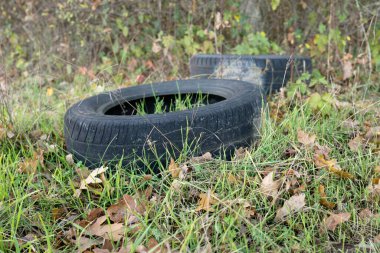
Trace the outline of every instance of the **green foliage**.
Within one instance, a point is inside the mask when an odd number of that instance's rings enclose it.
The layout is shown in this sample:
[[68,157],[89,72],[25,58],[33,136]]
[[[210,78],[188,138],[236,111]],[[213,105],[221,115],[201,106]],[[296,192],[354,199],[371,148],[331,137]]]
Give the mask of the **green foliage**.
[[263,32],[258,32],[256,33],[251,33],[249,34],[244,38],[242,43],[238,45],[233,49],[233,53],[238,54],[249,54],[256,55],[260,54],[277,53],[281,53],[283,52],[281,48],[276,44],[274,42],[270,42],[265,33]]
[[300,94],[304,95],[307,93],[308,89],[306,82],[309,80],[310,80],[311,75],[308,73],[304,73],[293,83],[289,83],[287,89],[287,96],[288,98],[292,98],[297,94],[295,93],[300,92]]
[[321,95],[318,93],[312,93],[307,101],[306,105],[312,110],[323,115],[330,115],[333,109],[333,100],[334,102],[332,95],[329,93],[323,93],[325,94]]

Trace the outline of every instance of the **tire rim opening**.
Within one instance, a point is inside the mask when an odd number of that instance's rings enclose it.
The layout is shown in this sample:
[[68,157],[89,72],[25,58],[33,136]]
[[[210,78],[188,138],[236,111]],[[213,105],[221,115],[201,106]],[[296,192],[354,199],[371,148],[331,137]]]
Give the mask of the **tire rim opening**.
[[128,101],[124,101],[120,102],[110,108],[106,109],[105,114],[108,115],[135,115],[158,114],[193,109],[207,105],[216,103],[225,100],[225,98],[220,96],[211,94],[193,93],[188,93],[184,94],[155,96],[149,97]]

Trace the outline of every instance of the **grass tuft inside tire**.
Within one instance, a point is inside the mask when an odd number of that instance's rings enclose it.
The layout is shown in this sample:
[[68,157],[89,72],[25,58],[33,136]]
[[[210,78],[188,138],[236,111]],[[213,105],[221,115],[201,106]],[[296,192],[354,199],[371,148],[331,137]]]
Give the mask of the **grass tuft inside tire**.
[[[103,162],[122,160],[124,165],[132,161],[138,156],[149,161],[165,160],[169,157],[177,157],[181,154],[198,155],[206,152],[219,153],[224,151],[229,152],[237,147],[250,145],[257,138],[260,125],[261,110],[266,99],[262,96],[260,87],[242,81],[228,80],[182,80],[136,86],[117,90],[90,97],[75,104],[66,112],[64,122],[64,132],[67,149],[78,159],[83,161],[87,166],[94,167]],[[203,101],[202,106],[195,106],[188,109],[176,111],[165,110],[159,114],[155,113],[156,101],[163,103],[163,108],[169,108],[176,97],[194,97],[194,103],[197,103],[197,94],[203,94],[207,101]],[[143,115],[139,114],[136,107],[144,100],[145,111]]]

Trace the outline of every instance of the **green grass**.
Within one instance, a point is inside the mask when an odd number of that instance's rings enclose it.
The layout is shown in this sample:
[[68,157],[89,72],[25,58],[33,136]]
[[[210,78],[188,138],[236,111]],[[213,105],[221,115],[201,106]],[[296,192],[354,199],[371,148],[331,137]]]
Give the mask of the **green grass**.
[[[164,97],[156,96],[154,98],[154,109],[152,114],[160,114],[170,112],[182,111],[197,108],[208,104],[208,95],[199,92],[196,94],[186,94],[181,96],[180,94],[174,96],[174,98],[169,101],[165,101]],[[141,99],[141,100],[137,102],[134,109],[136,110],[136,115],[145,115],[149,113],[145,99]]]
[[[367,126],[379,126],[379,95],[376,85],[366,86],[366,95],[359,89],[341,94],[337,99],[350,102],[351,106],[331,110],[328,115],[322,115],[310,109],[303,98],[284,99],[277,96],[270,98],[273,103],[271,116],[264,117],[261,134],[261,141],[253,147],[245,158],[226,161],[217,159],[201,163],[187,162],[194,169],[183,179],[173,179],[169,171],[164,167],[160,175],[153,175],[152,179],[146,181],[143,175],[136,172],[136,168],[117,166],[106,173],[108,187],[95,193],[84,191],[79,199],[73,196],[80,180],[75,167],[84,167],[79,164],[71,165],[66,161],[63,138],[63,114],[70,104],[96,92],[85,80],[77,80],[72,84],[53,83],[54,92],[52,96],[46,96],[46,86],[40,86],[36,80],[24,80],[11,87],[12,94],[8,106],[13,112],[12,125],[6,128],[16,135],[12,138],[4,137],[0,143],[0,251],[29,252],[50,252],[57,248],[63,252],[74,252],[77,245],[63,240],[64,232],[75,226],[74,221],[84,219],[90,210],[97,207],[106,209],[127,193],[133,195],[152,186],[155,198],[150,201],[145,214],[138,217],[142,228],[134,234],[126,231],[127,242],[134,242],[134,247],[147,243],[150,238],[155,238],[160,245],[184,252],[194,252],[210,247],[213,252],[265,252],[270,251],[293,252],[299,249],[306,252],[323,252],[354,247],[361,252],[369,249],[380,250],[380,246],[373,243],[373,238],[380,233],[380,218],[365,220],[358,217],[358,212],[367,207],[375,214],[380,213],[379,199],[372,199],[367,188],[375,174],[374,169],[380,162],[380,157],[371,143],[358,153],[352,152],[348,146],[349,140],[358,132],[365,133]],[[297,185],[305,184],[306,205],[303,211],[291,215],[283,222],[274,222],[276,212],[291,195],[282,185],[281,194],[275,203],[259,192],[259,188],[265,171],[274,170],[277,178],[285,178],[284,173],[291,168],[302,176],[295,178]],[[297,129],[316,134],[318,143],[331,148],[330,157],[336,159],[342,168],[355,176],[353,180],[343,179],[315,166],[313,162],[314,150],[304,148],[297,140]],[[57,149],[44,152],[44,166],[39,165],[35,174],[21,173],[19,167],[23,160],[33,157],[33,153],[40,149],[55,144]],[[349,212],[351,216],[349,221],[337,226],[335,232],[323,230],[321,225],[330,213]],[[196,211],[200,193],[214,192],[217,204],[213,205],[214,212]],[[328,200],[337,204],[336,210],[329,210],[319,204],[319,184],[324,184]],[[243,201],[247,201],[257,212],[253,217],[246,217]],[[358,129],[354,131],[343,124],[347,118],[358,122]],[[3,107],[0,124],[4,127],[11,121]],[[284,113],[282,120],[276,123],[272,116]],[[62,216],[54,220],[53,211],[62,210]],[[287,149],[294,149],[294,155],[289,157],[284,154]],[[33,130],[41,130],[37,135]],[[105,87],[109,90],[115,87]],[[231,180],[231,176],[238,181]]]

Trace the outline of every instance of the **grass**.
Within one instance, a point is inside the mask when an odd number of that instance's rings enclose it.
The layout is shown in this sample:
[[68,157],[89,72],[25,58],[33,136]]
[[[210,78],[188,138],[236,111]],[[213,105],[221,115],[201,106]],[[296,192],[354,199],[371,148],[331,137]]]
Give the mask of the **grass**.
[[[179,94],[175,95],[174,98],[168,100],[163,97],[157,96],[154,97],[154,106],[152,114],[160,114],[170,112],[182,111],[185,110],[194,109],[208,104],[208,94],[202,94],[200,91],[196,94],[187,94],[183,95]],[[144,98],[135,103],[137,104],[133,107],[136,111],[136,115],[145,115],[150,113],[147,107],[147,103]]]
[[[202,162],[186,161],[193,170],[182,179],[173,178],[167,168],[162,168],[161,175],[154,175],[150,178],[136,172],[136,168],[116,167],[106,173],[106,188],[96,191],[84,191],[79,199],[73,196],[80,179],[76,170],[84,167],[79,163],[72,165],[66,159],[63,140],[63,114],[70,104],[96,92],[84,79],[68,86],[53,82],[54,93],[49,96],[36,80],[28,79],[11,87],[12,91],[8,106],[13,112],[12,125],[4,107],[1,119],[2,125],[9,133],[0,141],[0,252],[52,252],[54,248],[64,252],[74,252],[79,245],[74,242],[65,241],[64,233],[74,226],[74,221],[86,218],[89,211],[97,207],[106,209],[127,193],[133,195],[150,187],[154,188],[153,198],[147,204],[147,212],[138,216],[141,228],[136,232],[125,231],[128,242],[133,242],[134,250],[141,244],[146,245],[150,238],[155,238],[160,245],[176,250],[194,252],[237,252],[270,251],[293,252],[301,251],[314,252],[338,251],[354,248],[358,251],[380,250],[380,246],[372,241],[380,232],[380,218],[364,219],[357,216],[362,209],[368,208],[376,215],[380,209],[379,199],[372,199],[367,187],[376,175],[374,171],[376,166],[380,165],[380,157],[376,150],[376,145],[371,143],[357,153],[350,150],[348,143],[358,132],[365,133],[367,127],[379,125],[379,102],[380,96],[377,86],[366,85],[366,96],[360,88],[355,92],[347,91],[336,97],[338,101],[350,101],[350,106],[333,109],[325,116],[309,108],[304,97],[283,99],[279,95],[271,98],[271,116],[264,117],[260,141],[242,158],[225,161],[217,159]],[[306,205],[302,211],[290,215],[284,222],[274,222],[276,212],[291,195],[285,183],[280,187],[281,193],[276,202],[260,193],[261,180],[269,171],[274,171],[277,178],[291,182],[290,191],[305,184]],[[330,157],[336,159],[341,167],[354,176],[353,180],[338,177],[324,169],[317,168],[313,162],[314,150],[303,147],[297,140],[297,129],[315,134],[317,143],[331,148]],[[330,213],[350,212],[350,219],[332,231],[323,230],[323,222]],[[34,152],[44,148],[44,166],[39,165],[34,173],[20,172],[20,165],[25,161],[36,159]],[[214,193],[216,202],[213,206],[214,212],[196,211],[201,193]],[[337,204],[336,210],[329,210],[320,204],[319,184],[324,185],[328,200]],[[343,124],[348,119],[358,122],[358,128],[354,130]],[[299,178],[284,175],[291,169],[301,174]],[[254,216],[246,216],[247,202],[255,211]],[[110,90],[115,87],[105,87]]]

